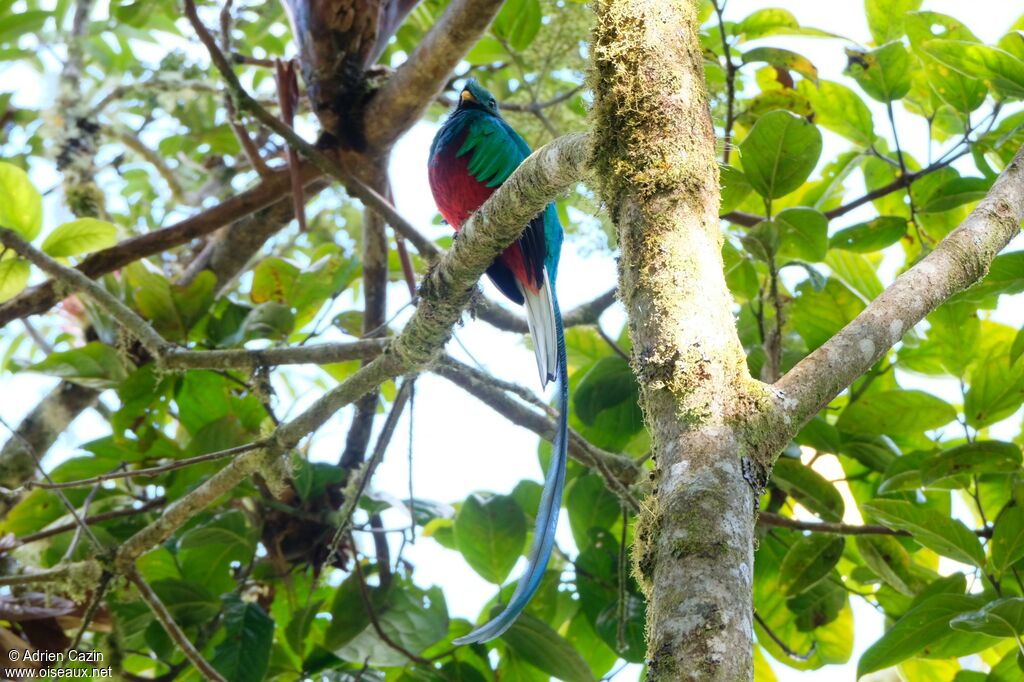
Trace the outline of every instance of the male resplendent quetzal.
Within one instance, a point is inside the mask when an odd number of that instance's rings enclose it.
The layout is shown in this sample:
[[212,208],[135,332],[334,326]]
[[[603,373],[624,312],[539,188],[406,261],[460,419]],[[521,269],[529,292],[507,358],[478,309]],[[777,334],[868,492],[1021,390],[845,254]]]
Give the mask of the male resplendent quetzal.
[[[506,297],[525,307],[542,386],[557,378],[559,387],[559,420],[553,447],[553,457],[547,473],[526,570],[520,578],[509,604],[496,618],[454,642],[460,644],[488,641],[499,636],[508,629],[536,591],[551,555],[564,484],[566,463],[568,387],[565,347],[561,316],[554,288],[563,234],[554,205],[550,204],[531,221],[520,238],[505,250],[487,270],[488,276]],[[429,162],[429,180],[434,197],[441,214],[456,231],[512,173],[531,152],[525,140],[499,115],[495,98],[475,81],[469,80],[463,90],[456,108],[438,132],[431,147]]]

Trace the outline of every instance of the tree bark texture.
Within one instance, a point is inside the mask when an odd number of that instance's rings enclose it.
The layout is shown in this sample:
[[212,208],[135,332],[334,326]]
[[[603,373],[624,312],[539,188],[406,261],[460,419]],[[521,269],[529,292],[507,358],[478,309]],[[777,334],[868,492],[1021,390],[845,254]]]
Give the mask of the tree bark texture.
[[749,375],[732,314],[733,302],[724,278],[718,213],[719,187],[714,133],[707,101],[695,3],[691,0],[606,0],[595,5],[597,20],[593,42],[594,134],[593,161],[602,196],[617,227],[621,248],[619,296],[627,311],[633,348],[632,365],[641,386],[641,403],[651,435],[655,460],[654,491],[639,519],[633,551],[635,573],[648,596],[648,680],[743,680],[752,678],[752,605],[754,492],[745,475],[745,442],[736,424],[737,411],[750,403],[748,392],[757,385]]

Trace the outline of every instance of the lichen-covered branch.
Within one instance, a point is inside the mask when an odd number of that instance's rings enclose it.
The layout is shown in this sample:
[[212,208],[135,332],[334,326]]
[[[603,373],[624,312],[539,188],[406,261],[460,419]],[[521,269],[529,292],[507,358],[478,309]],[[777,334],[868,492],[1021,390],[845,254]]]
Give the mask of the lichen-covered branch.
[[137,558],[154,546],[166,540],[194,515],[256,471],[267,471],[303,438],[317,430],[340,409],[377,387],[384,381],[425,367],[443,347],[470,300],[477,281],[498,254],[517,238],[531,218],[542,210],[546,204],[576,183],[582,175],[588,148],[585,135],[570,135],[555,141],[531,155],[509,179],[464,225],[463,234],[453,248],[443,256],[424,282],[421,301],[414,314],[401,333],[383,353],[325,394],[296,418],[277,427],[261,447],[238,456],[192,491],[168,506],[159,518],[126,541],[118,550],[115,564],[122,570],[130,569]]
[[133,567],[125,572],[125,576],[137,589],[142,599],[149,607],[168,635],[177,645],[179,649],[205,678],[217,682],[226,682],[226,680],[210,663],[206,661],[174,620],[170,612],[156,593]]
[[164,355],[163,366],[167,369],[230,369],[237,368],[254,370],[263,367],[298,364],[315,364],[320,365],[353,360],[366,360],[374,358],[381,354],[387,346],[386,339],[362,339],[354,341],[318,344],[302,346],[268,348],[263,350],[235,349],[199,351],[173,350]]
[[1019,233],[1024,211],[1024,150],[1023,146],[1001,174],[985,197],[963,223],[947,236],[930,254],[904,273],[851,322],[828,341],[802,360],[775,384],[777,411],[770,417],[779,421],[774,442],[767,444],[774,455],[801,426],[855,380],[869,370],[906,333],[934,309],[984,276],[996,255]]
[[752,679],[752,601],[754,487],[744,478],[745,444],[735,427],[736,411],[754,407],[748,394],[753,385],[732,316],[733,302],[724,278],[718,213],[719,187],[714,134],[706,96],[695,0],[603,0],[595,5],[597,18],[592,42],[594,107],[594,177],[617,230],[621,247],[619,296],[629,317],[633,368],[641,388],[640,402],[651,437],[655,464],[654,491],[638,520],[633,551],[636,573],[648,599],[647,647],[648,681],[661,682],[684,680],[733,682]]

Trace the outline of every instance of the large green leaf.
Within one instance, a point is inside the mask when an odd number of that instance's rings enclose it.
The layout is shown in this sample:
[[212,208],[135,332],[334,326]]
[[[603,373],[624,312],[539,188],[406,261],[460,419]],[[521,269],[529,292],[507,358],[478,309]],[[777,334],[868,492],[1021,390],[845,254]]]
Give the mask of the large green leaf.
[[454,532],[458,548],[468,563],[477,573],[490,582],[500,584],[505,580],[522,552],[526,539],[527,528],[524,513],[512,497],[501,495],[486,497],[474,494],[467,497],[455,518]]
[[42,225],[42,197],[32,184],[24,170],[12,164],[0,161],[0,227],[11,229],[30,242],[38,235]]
[[1005,96],[1016,98],[1024,98],[1024,61],[1001,49],[964,40],[931,40],[923,42],[921,48],[931,57],[964,75],[981,78],[987,82],[999,93]]
[[783,560],[780,570],[780,586],[785,594],[790,595],[798,594],[812,587],[830,573],[842,555],[845,544],[844,537],[824,534],[814,534],[801,538],[791,546]]
[[827,480],[815,471],[795,458],[783,457],[775,465],[772,476],[772,481],[788,495],[824,520],[837,522],[842,520],[845,507],[842,497],[836,488]]
[[921,480],[925,486],[954,477],[966,477],[989,473],[1012,473],[1019,470],[1021,463],[1021,450],[1016,444],[997,441],[978,441],[953,448],[926,460],[921,464]]
[[821,80],[816,85],[806,81],[798,83],[798,91],[807,97],[815,111],[815,123],[838,134],[864,148],[872,147],[875,139],[874,126],[871,112],[860,96],[849,88],[836,82]]
[[536,36],[541,27],[542,11],[539,0],[510,0],[503,5],[492,26],[493,33],[500,38],[508,41],[511,47],[517,50],[523,50],[527,48]]
[[990,544],[991,555],[990,560],[993,569],[999,573],[1003,573],[1014,564],[1024,558],[1024,507],[1014,506],[1006,509],[997,517]]
[[1024,597],[998,599],[985,605],[977,611],[960,614],[951,620],[950,624],[954,629],[981,633],[995,637],[1017,637],[1024,632]]
[[875,50],[865,51],[847,48],[846,52],[848,60],[847,75],[852,76],[867,94],[878,101],[888,103],[901,99],[909,92],[911,85],[912,64],[911,57],[901,42],[894,41],[885,44]]
[[84,346],[67,351],[52,353],[39,363],[29,366],[28,370],[62,378],[82,385],[100,389],[114,387],[128,376],[126,361],[117,349],[99,342],[90,342]]
[[747,41],[773,35],[803,35],[821,37],[839,37],[832,34],[818,29],[801,26],[793,14],[784,9],[776,8],[767,8],[755,11],[739,22],[729,27],[729,32]]
[[153,589],[180,626],[196,625],[207,622],[218,614],[220,610],[220,604],[217,598],[208,590],[204,584],[179,579],[169,578],[152,582]]
[[578,547],[585,548],[588,541],[588,531],[592,528],[611,528],[621,516],[621,508],[618,498],[606,487],[602,478],[594,473],[577,478],[573,481],[566,495],[566,506],[574,539]]
[[509,629],[501,637],[515,654],[537,668],[559,679],[569,682],[591,682],[595,679],[587,664],[576,650],[557,632],[541,620],[524,613],[520,615]]
[[248,525],[244,514],[236,509],[218,515],[208,522],[185,532],[180,539],[178,556],[183,575],[187,579],[202,583],[209,588],[224,592],[231,590],[235,585],[232,573],[232,564],[247,565],[256,549],[256,534]]
[[233,594],[225,599],[224,624],[226,635],[224,640],[215,648],[212,664],[229,682],[260,682],[264,679],[268,666],[274,634],[275,623],[258,604],[242,600]]
[[992,181],[986,178],[966,177],[956,177],[945,182],[937,188],[931,198],[922,206],[918,210],[923,213],[944,212],[965,204],[977,202],[984,198],[991,187]]
[[888,527],[910,532],[916,541],[933,551],[961,562],[981,567],[985,562],[984,551],[977,536],[960,521],[938,513],[923,506],[900,500],[889,500],[877,499],[860,506],[864,512],[873,516]]
[[634,375],[629,365],[623,358],[616,355],[599,359],[582,378],[573,393],[573,406],[577,415],[586,425],[593,426],[601,412],[617,408],[629,413],[627,421],[636,425],[634,433],[642,427],[642,413],[638,405],[639,389]]
[[812,262],[823,261],[828,249],[828,219],[819,211],[803,207],[784,209],[776,216],[775,221],[779,234],[779,242],[778,255]]
[[87,253],[111,246],[116,243],[117,228],[109,222],[92,218],[81,218],[61,225],[52,231],[43,242],[41,249],[47,254],[56,258],[75,256]]
[[378,666],[402,666],[409,662],[405,653],[394,648],[392,643],[396,643],[407,651],[418,654],[444,638],[449,628],[446,600],[442,591],[436,587],[423,590],[405,581],[399,581],[389,589],[386,601],[377,612],[379,626],[389,641],[380,637],[372,625],[367,627],[356,637],[335,652],[341,659],[362,665],[366,663]]
[[813,81],[817,81],[818,75],[816,67],[804,56],[792,51],[780,48],[768,47],[757,47],[742,53],[742,60],[743,64],[758,62],[765,62],[776,68],[794,71]]
[[881,216],[872,220],[845,228],[833,234],[829,241],[829,247],[847,250],[862,253],[869,253],[878,251],[899,241],[906,234],[907,222],[906,218],[895,216]]
[[921,7],[923,0],[865,0],[864,7],[870,32],[876,43],[880,45],[899,38],[903,36],[905,31],[904,22],[907,14]]
[[799,188],[813,171],[821,152],[822,145],[821,134],[814,125],[804,119],[784,111],[775,111],[761,117],[740,145],[744,172],[753,188],[766,199],[779,198]]
[[812,283],[801,283],[797,288],[798,295],[789,315],[790,321],[798,333],[804,340],[809,350],[815,349],[830,339],[865,308],[865,303],[837,278],[828,278],[825,288],[817,292]]
[[[983,603],[980,597],[943,594],[927,598],[906,613],[883,636],[864,652],[858,664],[857,677],[895,665],[914,656],[921,654],[944,638],[955,636],[950,626],[950,620],[962,614],[976,610]],[[969,650],[973,641],[976,652],[992,645],[996,641],[985,637],[965,641]]]
[[0,261],[0,304],[14,297],[26,287],[30,276],[30,263],[20,258],[12,257]]
[[858,551],[869,569],[896,591],[904,595],[911,596],[915,595],[915,589],[920,581],[911,574],[910,569],[912,562],[908,552],[896,538],[884,535],[870,536],[856,536],[855,543]]
[[956,418],[956,412],[953,407],[936,396],[918,390],[893,390],[866,393],[857,401],[847,406],[840,416],[836,426],[843,431],[874,435],[911,436],[945,425]]

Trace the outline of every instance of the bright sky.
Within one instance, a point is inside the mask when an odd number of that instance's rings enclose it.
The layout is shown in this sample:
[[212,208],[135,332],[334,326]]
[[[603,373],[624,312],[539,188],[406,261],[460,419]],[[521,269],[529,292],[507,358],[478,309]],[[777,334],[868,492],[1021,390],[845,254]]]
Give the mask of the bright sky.
[[[507,494],[522,477],[541,481],[535,435],[515,426],[448,383],[429,374],[417,381],[413,451],[413,477],[416,497],[448,503],[458,501],[477,489]],[[494,587],[482,580],[457,555],[422,537],[403,554],[415,566],[414,579],[421,584],[443,586],[451,615],[475,619],[484,603],[494,595]],[[435,127],[420,123],[396,147],[391,175],[400,212],[428,233],[440,235],[447,231],[430,225],[435,211],[426,180],[426,155]],[[726,18],[737,20],[756,10],[772,6],[790,9],[803,25],[821,28],[863,43],[870,40],[861,3],[812,0],[729,0]],[[458,340],[485,367],[497,376],[537,388],[533,355],[516,336],[498,332],[483,322],[469,322],[457,331]],[[581,257],[570,240],[565,247],[557,291],[565,311],[610,287],[615,278],[614,263],[608,256]],[[1024,10],[1018,3],[1001,0],[926,0],[924,8],[957,16],[984,40],[995,41]],[[36,401],[26,396],[41,396],[54,382],[40,376],[5,376],[0,385],[0,418],[15,425]],[[404,417],[374,482],[376,488],[400,498],[408,497],[408,417]],[[799,51],[811,59],[825,78],[838,80],[846,62],[842,42],[797,37],[772,39],[766,43]],[[50,465],[74,454],[75,446],[105,434],[102,423],[88,412],[51,450]],[[854,659],[883,631],[877,612],[858,600],[852,600],[857,626]],[[336,418],[318,434],[313,450],[313,458],[336,462],[347,430],[347,420]],[[805,682],[855,678],[855,664],[800,674],[782,665],[774,665],[780,680]],[[916,120],[896,112],[903,130],[921,131],[902,141],[910,153],[924,159],[925,133]],[[619,310],[611,310],[602,320],[604,328],[617,335],[624,318]],[[566,514],[562,516],[558,540],[563,549],[574,550]],[[404,286],[395,286],[390,297],[392,314],[409,299]],[[385,527],[405,526],[409,520],[397,511],[385,515]],[[825,159],[846,145],[826,132]],[[624,681],[639,679],[639,667],[631,666],[615,678]],[[469,360],[456,342],[448,350],[461,359]],[[884,109],[869,100],[878,121],[884,120]],[[850,214],[843,225],[856,223],[864,216]],[[304,397],[295,410],[317,396]],[[929,385],[929,389],[943,392],[946,388]],[[45,84],[42,90],[52,92],[52,84]],[[512,575],[519,575],[523,559]]]

